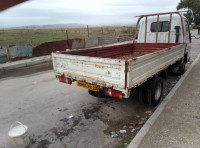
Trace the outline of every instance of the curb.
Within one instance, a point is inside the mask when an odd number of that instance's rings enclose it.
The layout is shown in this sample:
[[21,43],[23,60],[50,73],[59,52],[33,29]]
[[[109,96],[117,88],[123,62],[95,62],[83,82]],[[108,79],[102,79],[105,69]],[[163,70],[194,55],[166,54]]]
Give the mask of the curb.
[[30,59],[18,61],[10,63],[7,63],[3,65],[0,65],[0,74],[3,74],[10,70],[12,70],[25,67],[29,67],[41,64],[47,64],[49,63],[50,65],[51,61],[51,57],[49,54],[48,56],[38,57]]
[[139,132],[138,132],[134,138],[128,146],[128,148],[137,148],[145,136],[148,132],[151,127],[157,119],[159,116],[163,111],[168,102],[172,99],[172,97],[183,82],[190,72],[191,70],[200,58],[200,53],[198,56],[186,72],[176,84],[174,87],[161,103],[152,115],[146,122]]

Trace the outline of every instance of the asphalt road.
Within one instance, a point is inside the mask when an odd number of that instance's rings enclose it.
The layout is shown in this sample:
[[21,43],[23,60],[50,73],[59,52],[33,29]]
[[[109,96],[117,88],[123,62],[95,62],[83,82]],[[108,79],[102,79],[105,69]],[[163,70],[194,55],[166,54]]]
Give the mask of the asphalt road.
[[[19,71],[17,75],[1,79],[0,84],[1,97],[0,98],[1,105],[0,120],[0,147],[6,146],[6,148],[10,147],[9,140],[7,133],[12,123],[18,121],[28,125],[32,144],[30,147],[62,147],[89,147],[93,148],[98,147],[111,147],[118,142],[118,139],[113,139],[109,137],[109,129],[119,130],[127,123],[135,121],[136,122],[138,118],[142,117],[146,119],[144,112],[149,108],[131,100],[120,101],[116,99],[108,98],[96,98],[89,95],[86,89],[77,87],[76,84],[70,85],[58,82],[51,70],[47,71],[24,75],[23,70],[21,76]],[[74,117],[65,122],[65,119],[72,113]],[[137,118],[134,116],[138,115]]]
[[[113,147],[121,143],[126,144],[123,140],[134,137],[138,130],[131,132],[130,123],[137,123],[140,121],[146,121],[150,116],[144,112],[148,110],[155,110],[134,100],[126,100],[120,101],[116,99],[108,98],[96,98],[88,94],[86,89],[77,87],[76,84],[70,85],[58,82],[54,75],[53,71],[43,67],[35,67],[30,69],[22,69],[3,76],[0,80],[0,103],[1,107],[0,118],[0,148],[10,148],[11,146],[8,135],[7,134],[11,124],[16,121],[20,121],[29,127],[29,132],[31,140],[30,148],[43,148],[47,147],[52,148],[80,148],[94,148]],[[171,82],[177,82],[180,77],[175,76],[171,76],[166,80],[164,82],[164,93],[163,100],[171,88]],[[122,134],[117,138],[110,138],[109,131],[118,131],[124,127],[127,130],[127,134]],[[195,58],[199,50],[191,50],[191,59]],[[67,119],[72,114],[74,118]]]

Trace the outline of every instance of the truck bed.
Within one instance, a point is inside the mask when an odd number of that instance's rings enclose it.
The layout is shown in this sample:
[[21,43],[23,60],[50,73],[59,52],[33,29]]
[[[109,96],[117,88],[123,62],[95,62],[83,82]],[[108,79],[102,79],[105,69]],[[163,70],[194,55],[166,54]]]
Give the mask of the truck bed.
[[184,56],[184,44],[169,43],[127,43],[123,44],[124,43],[115,45],[99,47],[87,49],[60,52],[52,53],[52,57],[54,70],[56,76],[64,76],[71,79],[84,82],[93,84],[98,85],[102,87],[112,88],[121,91],[125,94],[125,98],[129,97],[129,93],[131,89],[145,82],[149,78],[155,74],[165,69],[169,66],[173,64]]
[[173,43],[170,44],[166,43],[157,43],[159,44],[151,43],[145,43],[147,44],[141,43],[128,43],[126,44],[110,46],[96,48],[82,49],[84,50],[69,51],[59,52],[62,54],[75,55],[92,57],[107,58],[118,59],[127,60],[134,59],[141,56],[151,53],[155,52],[168,48],[178,45],[179,44]]

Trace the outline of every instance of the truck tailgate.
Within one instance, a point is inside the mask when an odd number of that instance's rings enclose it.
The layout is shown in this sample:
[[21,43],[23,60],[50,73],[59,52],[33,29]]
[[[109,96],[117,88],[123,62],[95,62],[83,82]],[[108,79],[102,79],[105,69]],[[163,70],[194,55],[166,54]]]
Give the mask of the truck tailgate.
[[95,57],[81,56],[64,54],[56,53],[52,53],[52,57],[54,70],[57,76],[59,76],[63,75],[66,77],[81,81],[99,85],[107,87],[111,87],[124,89],[125,87],[125,60],[114,59],[102,58]]

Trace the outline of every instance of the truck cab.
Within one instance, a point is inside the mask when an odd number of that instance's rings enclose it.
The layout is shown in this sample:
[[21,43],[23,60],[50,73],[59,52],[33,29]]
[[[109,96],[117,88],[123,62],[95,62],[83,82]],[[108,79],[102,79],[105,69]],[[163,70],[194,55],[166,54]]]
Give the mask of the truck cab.
[[[167,14],[163,16],[157,16],[147,17],[141,21],[138,35],[138,39],[135,41],[138,43],[184,43],[185,45],[185,55],[187,60],[185,61],[189,61],[190,58],[189,57],[191,42],[191,35],[187,18],[183,16],[182,15],[182,19],[178,14],[169,15],[171,14]],[[183,30],[182,27],[182,21],[183,23]],[[146,29],[146,34],[145,32]],[[158,31],[157,29],[158,27]]]
[[[182,43],[184,38],[184,42],[188,42],[189,44],[189,27],[187,21],[187,20],[184,16],[183,19],[185,36],[183,38],[183,34],[181,24],[181,20],[179,16],[178,15],[174,15],[172,16],[171,27],[170,26],[170,17],[168,16],[164,16],[159,18],[158,31],[158,38],[157,43],[168,43],[169,28],[170,30],[170,38],[169,43]],[[153,17],[148,19],[147,20],[147,31],[146,35],[147,35],[146,39],[146,43],[154,43],[156,42],[157,24],[157,17]],[[140,43],[144,43],[145,29],[145,20],[143,20],[140,27],[138,38],[138,42]]]

